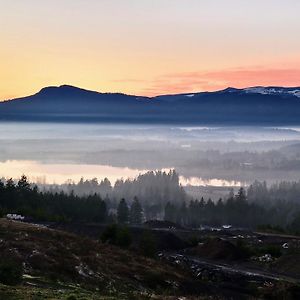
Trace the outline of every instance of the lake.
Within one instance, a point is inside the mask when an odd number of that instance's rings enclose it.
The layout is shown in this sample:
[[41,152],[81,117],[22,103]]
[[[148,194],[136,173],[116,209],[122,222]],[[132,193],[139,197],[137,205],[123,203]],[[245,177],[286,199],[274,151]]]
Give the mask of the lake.
[[238,127],[187,127],[135,125],[79,124],[39,123],[23,123],[1,122],[0,127],[0,177],[11,178],[17,178],[23,174],[27,175],[31,181],[46,183],[62,183],[68,180],[78,181],[82,177],[87,179],[94,178],[102,179],[108,177],[113,184],[117,178],[133,178],[150,170],[164,170],[175,169],[180,175],[180,181],[183,186],[237,186],[248,184],[257,179],[273,182],[285,179],[294,180],[299,180],[299,170],[288,164],[282,164],[292,158],[287,154],[289,149],[300,143],[300,128]]

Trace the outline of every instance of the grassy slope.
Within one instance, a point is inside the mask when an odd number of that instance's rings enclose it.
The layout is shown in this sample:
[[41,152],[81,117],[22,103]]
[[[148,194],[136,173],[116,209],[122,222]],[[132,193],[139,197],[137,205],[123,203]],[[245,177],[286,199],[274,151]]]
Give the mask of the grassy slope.
[[[240,290],[238,281],[233,287],[230,280],[226,282],[215,280],[201,280],[191,279],[191,274],[187,273],[180,267],[173,267],[163,262],[145,258],[130,252],[80,236],[62,231],[40,227],[35,225],[16,222],[0,219],[0,258],[10,257],[23,263],[24,269],[23,284],[13,287],[0,284],[0,300],[36,300],[40,299],[63,300],[99,300],[108,299],[112,300],[119,299],[167,299],[171,300],[180,299],[179,295],[184,295],[188,299],[225,299],[223,292],[232,295],[244,296],[248,299],[253,299],[253,294],[262,299],[265,295],[269,295],[269,299],[280,299],[273,296],[285,295],[285,299],[293,299],[293,296],[287,297],[298,293],[298,289],[293,293],[294,286],[280,281],[270,288],[264,285],[254,285],[250,282],[244,289]],[[191,297],[190,294],[205,295],[200,297]],[[249,286],[254,290],[248,291]],[[290,262],[287,267],[291,268]]]
[[[134,299],[134,295],[142,295],[152,293],[158,295],[175,294],[186,280],[188,276],[169,266],[156,261],[135,255],[127,251],[111,246],[99,243],[90,239],[60,231],[39,227],[34,225],[21,223],[0,219],[0,253],[2,257],[11,257],[22,262],[24,266],[25,274],[22,286],[10,288],[0,285],[0,299],[65,299],[67,295],[74,293],[84,296],[88,299],[110,299],[109,296],[121,299]],[[18,298],[21,294],[23,298]]]

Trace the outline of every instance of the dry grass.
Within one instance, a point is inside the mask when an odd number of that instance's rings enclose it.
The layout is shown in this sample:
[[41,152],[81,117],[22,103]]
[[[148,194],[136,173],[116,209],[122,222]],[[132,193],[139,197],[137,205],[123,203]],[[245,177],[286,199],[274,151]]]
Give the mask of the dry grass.
[[106,294],[123,293],[128,293],[128,291],[137,291],[141,293],[150,293],[152,290],[159,293],[167,291],[172,294],[185,278],[186,274],[181,274],[174,268],[157,261],[139,256],[127,251],[86,238],[65,232],[29,224],[1,219],[0,222],[0,252],[1,256],[8,256],[22,261],[25,268],[25,273],[31,276],[46,278],[54,282],[60,282],[77,284],[90,290],[96,290]]

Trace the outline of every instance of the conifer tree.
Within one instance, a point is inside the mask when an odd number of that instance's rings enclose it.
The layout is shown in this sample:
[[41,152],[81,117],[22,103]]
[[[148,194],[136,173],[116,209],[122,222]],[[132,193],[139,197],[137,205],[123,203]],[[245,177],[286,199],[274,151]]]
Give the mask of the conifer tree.
[[119,203],[117,211],[117,215],[118,223],[119,223],[123,224],[128,223],[129,219],[129,211],[128,206],[125,199],[123,197]]
[[130,223],[133,224],[138,225],[142,223],[143,213],[142,207],[137,197],[134,197],[134,199],[130,209]]

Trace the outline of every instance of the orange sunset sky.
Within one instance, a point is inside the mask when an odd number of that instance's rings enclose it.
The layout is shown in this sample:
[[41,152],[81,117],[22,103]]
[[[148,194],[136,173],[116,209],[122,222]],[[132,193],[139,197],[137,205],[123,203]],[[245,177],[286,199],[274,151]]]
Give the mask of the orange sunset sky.
[[300,86],[300,0],[42,0],[0,0],[0,100],[33,94],[45,86],[67,84],[104,92],[120,92],[150,96],[159,94],[215,90],[230,86],[239,87],[261,85]]

